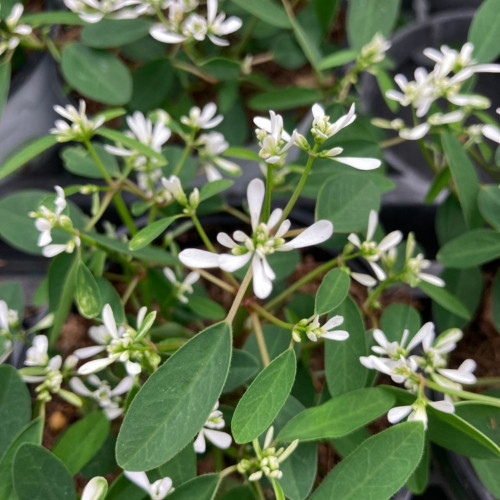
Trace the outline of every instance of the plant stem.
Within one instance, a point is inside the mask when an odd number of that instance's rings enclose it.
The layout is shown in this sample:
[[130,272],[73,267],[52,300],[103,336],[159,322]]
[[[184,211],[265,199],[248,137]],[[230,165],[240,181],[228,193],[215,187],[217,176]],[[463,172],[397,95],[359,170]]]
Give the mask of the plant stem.
[[174,170],[173,171],[172,175],[178,176],[182,169],[191,151],[192,147],[192,143],[193,137],[191,136],[187,142],[181,157],[178,162]]
[[203,269],[195,269],[200,275],[201,276],[211,282],[230,293],[235,294],[236,292],[236,288],[231,285],[218,278],[210,273]]
[[476,384],[472,384],[475,386],[479,386],[496,385],[500,386],[500,377],[486,377],[482,378],[477,378]]
[[250,224],[250,218],[245,214],[239,210],[229,205],[225,204],[223,208],[223,210],[227,212],[228,214],[232,215],[236,218],[243,221],[244,222]]
[[248,269],[246,274],[234,299],[233,303],[227,316],[226,321],[230,324],[232,324],[233,320],[242,301],[252,278],[252,265]]
[[257,493],[259,500],[266,500],[265,497],[262,487],[259,481],[255,481],[251,484],[253,484]]
[[97,212],[85,227],[85,231],[90,231],[96,224],[100,219],[113,199],[114,191],[112,188],[106,194],[102,201],[98,211]]
[[191,216],[191,218],[204,244],[209,251],[215,253],[215,249],[208,237],[199,220],[196,214],[194,212]]
[[294,326],[293,324],[283,321],[276,317],[264,308],[254,302],[251,306],[251,308],[262,316],[270,322],[280,327],[285,329],[292,330]]
[[395,137],[384,141],[383,140],[380,144],[379,142],[379,147],[382,149],[388,148],[392,146],[400,144],[406,141],[406,139],[404,139],[398,136]]
[[237,471],[237,465],[233,465],[224,469],[219,473],[221,477],[222,478],[223,478],[231,474],[232,473]]
[[254,325],[256,338],[261,358],[264,368],[270,364],[270,359],[260,322],[258,316],[255,312],[251,311],[250,316]]
[[447,394],[456,396],[462,399],[487,403],[488,404],[500,408],[500,398],[493,397],[461,390],[454,389],[447,387],[442,386],[430,380],[426,380],[426,385],[431,389]]
[[261,217],[262,221],[266,221],[269,219],[271,210],[271,199],[273,183],[273,166],[269,164],[267,166],[266,180],[265,197],[263,209]]
[[132,281],[130,283],[125,291],[121,300],[123,306],[125,306],[127,303],[130,297],[139,283],[142,276],[136,275]]
[[284,210],[281,218],[281,222],[286,219],[289,214],[293,208],[306,182],[314,162],[319,145],[316,143],[312,150],[309,154],[308,160],[301,177],[291,197]]

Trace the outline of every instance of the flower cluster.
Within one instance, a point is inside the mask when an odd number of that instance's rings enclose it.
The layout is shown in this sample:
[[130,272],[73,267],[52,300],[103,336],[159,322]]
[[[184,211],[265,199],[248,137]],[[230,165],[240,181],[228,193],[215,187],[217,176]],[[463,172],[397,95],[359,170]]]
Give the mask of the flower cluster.
[[255,458],[241,460],[236,467],[239,473],[248,475],[249,481],[257,481],[261,479],[263,475],[270,479],[281,479],[283,474],[280,468],[280,464],[286,460],[294,451],[297,447],[299,442],[298,440],[293,441],[286,449],[282,447],[277,450],[273,444],[274,427],[270,427],[267,432],[262,447],[261,447],[257,438],[252,442],[255,454]]
[[229,145],[225,139],[223,134],[219,132],[202,133],[197,139],[196,144],[202,165],[207,177],[208,182],[222,179],[221,171],[232,176],[239,176],[241,173],[241,168],[235,163],[220,156],[223,153],[228,149]]
[[[218,0],[207,0],[207,11],[206,18],[194,11],[198,5],[198,0],[172,0],[164,3],[166,4],[161,7],[168,8],[168,13],[167,17],[161,15],[162,22],[154,25],[150,30],[150,35],[157,40],[164,43],[174,44],[205,40],[207,37],[214,44],[220,46],[225,46],[230,45],[228,41],[222,37],[226,36],[240,29],[242,25],[242,21],[238,17],[232,16],[226,19],[226,16],[224,12],[217,13],[218,7]],[[157,14],[160,7],[157,7]],[[144,0],[139,0],[145,4]]]
[[[409,341],[409,331],[405,330],[400,341],[389,341],[384,333],[378,329],[374,329],[373,336],[376,343],[371,350],[377,354],[359,358],[360,362],[369,369],[373,369],[390,376],[395,383],[403,384],[412,393],[418,393],[416,401],[412,404],[392,409],[389,413],[389,419],[393,424],[410,414],[410,420],[420,420],[427,424],[427,415],[424,407],[429,405],[440,411],[451,413],[455,410],[449,396],[443,401],[434,402],[428,401],[423,391],[426,377],[443,388],[460,390],[463,384],[473,384],[476,380],[473,372],[476,366],[475,362],[470,359],[463,362],[458,369],[448,369],[447,355],[456,348],[458,342],[462,337],[462,332],[457,329],[448,330],[436,337],[433,323],[426,323]],[[421,355],[412,353],[418,346],[423,350]]]
[[88,23],[97,23],[105,17],[116,19],[132,19],[138,17],[146,11],[145,6],[137,5],[139,3],[134,0],[64,0],[64,4],[69,10],[78,14],[81,19]]
[[288,251],[321,243],[329,239],[333,232],[333,226],[329,221],[323,220],[316,222],[293,239],[286,243],[285,237],[291,225],[290,220],[282,220],[282,209],[274,209],[266,223],[260,221],[265,194],[265,184],[259,179],[254,179],[248,184],[247,197],[251,221],[252,234],[249,236],[239,230],[234,232],[232,239],[227,233],[219,233],[216,240],[223,246],[230,249],[231,253],[219,255],[208,251],[196,249],[186,249],[179,254],[179,258],[184,265],[193,268],[211,268],[218,267],[225,271],[232,272],[242,268],[251,261],[253,276],[253,287],[255,295],[260,298],[267,298],[272,291],[272,283],[275,278],[275,274],[265,257],[277,252]]
[[0,56],[15,49],[23,38],[32,34],[32,29],[28,24],[22,24],[19,22],[24,10],[22,3],[15,3],[8,16],[3,21],[0,17]]
[[313,319],[302,319],[295,325],[292,331],[292,337],[297,342],[301,342],[304,337],[307,337],[310,341],[315,342],[322,338],[331,340],[340,341],[346,340],[349,336],[348,332],[344,330],[336,330],[335,328],[343,324],[344,320],[343,316],[336,315],[328,320],[325,324],[321,325],[319,320],[319,316],[314,316]]
[[370,42],[361,48],[361,50],[356,62],[360,71],[373,71],[375,65],[376,65],[384,60],[386,53],[391,48],[391,42],[387,41],[383,35],[379,33],[376,33]]

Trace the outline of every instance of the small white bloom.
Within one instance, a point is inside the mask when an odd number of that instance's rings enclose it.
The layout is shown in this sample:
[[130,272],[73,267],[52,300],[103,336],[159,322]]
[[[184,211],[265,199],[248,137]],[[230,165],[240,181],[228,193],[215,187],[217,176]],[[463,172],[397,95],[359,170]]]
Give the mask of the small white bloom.
[[27,366],[45,366],[49,363],[48,348],[48,338],[44,335],[38,335],[33,338],[32,342],[32,346],[27,350],[26,354],[26,358],[24,364]]
[[310,341],[315,342],[321,338],[338,341],[344,341],[349,337],[349,333],[344,330],[337,330],[336,328],[342,324],[345,319],[341,316],[337,315],[329,319],[324,325],[320,325],[319,316],[315,316],[312,320],[304,319],[298,322],[292,331],[292,335],[295,341],[301,342],[302,338],[300,334],[304,334]]
[[378,282],[377,281],[377,280],[370,275],[364,273],[352,272],[351,271],[350,275],[353,279],[364,286],[371,288],[376,286]]
[[426,406],[430,406],[439,411],[446,413],[454,413],[455,409],[453,404],[447,400],[437,401],[436,402],[422,399],[417,399],[414,404],[396,407],[392,408],[388,413],[388,419],[390,423],[395,424],[399,422],[408,416],[408,421],[421,421],[426,429],[428,420],[426,409]]
[[90,480],[85,487],[82,493],[81,500],[104,500],[108,490],[108,484],[105,478],[100,476],[97,476]]
[[[19,44],[23,37],[28,36],[32,33],[32,27],[26,24],[18,24],[23,13],[24,9],[23,5],[20,3],[15,3],[6,19],[5,17],[4,24],[7,30],[0,30],[0,56],[5,52],[14,50]],[[2,19],[0,19],[0,24],[2,24]]]
[[231,435],[220,430],[225,427],[225,423],[222,412],[218,409],[219,403],[216,403],[213,410],[210,414],[202,429],[198,435],[194,442],[194,448],[195,452],[201,454],[206,451],[206,445],[205,438],[209,440],[215,447],[222,449],[226,449],[231,445],[232,439]]
[[271,110],[270,113],[270,119],[263,117],[254,117],[254,124],[258,127],[255,132],[261,148],[258,155],[268,164],[280,166],[285,162],[288,150],[294,145],[295,132],[290,136],[283,128],[283,117]]
[[221,37],[225,36],[239,30],[242,25],[242,20],[236,16],[232,16],[226,19],[226,14],[222,12],[217,15],[218,4],[218,0],[207,0],[207,31],[208,37],[213,44],[220,46],[228,46],[229,42]]
[[230,249],[232,253],[219,255],[207,251],[195,249],[185,249],[179,255],[179,259],[184,265],[194,268],[205,268],[220,267],[223,271],[233,272],[243,267],[251,261],[253,272],[253,286],[255,295],[260,298],[266,298],[272,292],[272,282],[275,278],[275,274],[265,257],[277,251],[288,251],[318,244],[328,240],[333,232],[333,226],[329,221],[321,220],[309,227],[289,242],[285,242],[284,236],[288,231],[291,224],[288,219],[279,224],[282,214],[282,209],[275,209],[267,222],[260,222],[260,218],[265,196],[265,186],[261,179],[254,179],[248,184],[247,196],[253,234],[249,236],[241,231],[235,231],[232,239],[227,233],[219,233],[217,239],[220,244]]
[[487,124],[489,125],[484,125],[482,128],[482,134],[487,138],[491,140],[500,144],[500,129],[497,127],[493,125]]
[[364,46],[362,48],[358,57],[358,62],[363,69],[368,69],[372,66],[384,60],[385,58],[385,53],[391,48],[391,42],[387,41],[381,33],[376,33],[370,42]]
[[203,167],[209,181],[220,180],[222,176],[219,170],[232,176],[238,176],[242,173],[239,165],[220,156],[222,153],[228,149],[229,145],[221,132],[213,132],[201,134],[197,140],[198,150]]
[[210,102],[201,109],[196,106],[191,108],[189,112],[189,116],[181,116],[181,123],[196,131],[202,129],[211,129],[220,124],[223,120],[223,115],[216,115],[217,111],[216,103]]
[[168,493],[174,491],[172,487],[172,481],[170,477],[166,477],[158,480],[153,483],[150,483],[148,478],[146,472],[138,472],[124,471],[124,475],[132,482],[149,494],[152,500],[162,500],[166,497]]
[[188,303],[188,299],[185,294],[193,294],[193,289],[192,285],[198,281],[200,277],[199,273],[195,272],[191,272],[185,277],[183,281],[179,281],[176,276],[173,270],[167,267],[163,269],[164,276],[170,281],[173,286],[176,297],[183,303]]

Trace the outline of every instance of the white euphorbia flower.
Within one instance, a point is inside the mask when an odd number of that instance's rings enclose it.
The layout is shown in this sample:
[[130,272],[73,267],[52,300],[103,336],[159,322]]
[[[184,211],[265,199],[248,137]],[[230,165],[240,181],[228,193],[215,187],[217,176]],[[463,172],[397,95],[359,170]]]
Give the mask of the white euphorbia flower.
[[440,112],[430,115],[427,119],[428,124],[435,126],[444,125],[458,122],[464,119],[465,113],[461,110],[457,110],[452,112],[444,113],[440,113]]
[[0,300],[0,364],[4,362],[10,355],[13,349],[12,335],[11,328],[17,328],[19,324],[18,312],[9,308],[7,304],[4,300]]
[[283,117],[271,110],[270,113],[270,119],[263,117],[254,117],[254,124],[258,127],[255,132],[261,148],[258,155],[267,163],[273,165],[282,165],[285,161],[288,150],[294,145],[295,139],[295,130],[291,137],[283,128]]
[[164,275],[173,286],[175,295],[182,303],[187,304],[189,300],[186,296],[186,294],[193,294],[193,289],[192,285],[198,281],[200,277],[199,273],[195,272],[191,272],[185,277],[183,281],[179,281],[173,270],[167,267],[163,269]]
[[436,382],[445,387],[461,390],[463,384],[474,384],[477,380],[473,372],[474,372],[477,366],[476,362],[471,359],[465,359],[457,369],[451,369],[445,368],[437,369],[437,373],[433,373],[432,377]]
[[106,496],[108,489],[108,484],[105,478],[100,476],[97,476],[90,480],[85,487],[82,493],[81,500],[104,500]]
[[105,121],[105,117],[101,116],[93,119],[87,117],[86,112],[86,104],[84,100],[80,98],[78,110],[73,105],[62,106],[58,105],[54,106],[54,110],[61,116],[70,122],[68,123],[63,120],[56,120],[55,124],[55,128],[51,129],[49,133],[56,135],[58,142],[79,141],[89,140],[93,136],[95,132]]
[[225,36],[239,30],[242,25],[242,20],[236,16],[232,16],[226,19],[226,14],[222,12],[217,15],[218,5],[218,0],[207,0],[207,35],[211,42],[219,46],[228,46],[229,42],[221,37]]
[[383,358],[373,355],[359,357],[362,365],[369,369],[373,369],[390,376],[394,383],[403,384],[403,382],[408,389],[414,391],[416,386],[413,380],[418,371],[419,366],[416,360],[412,357],[408,358],[401,357],[397,360],[387,358]]
[[115,19],[134,19],[150,11],[149,5],[135,0],[64,0],[64,3],[68,9],[78,14],[80,18],[86,22],[91,24],[99,22],[105,17]]
[[255,295],[259,298],[266,298],[272,292],[272,282],[275,278],[275,274],[265,258],[275,252],[291,250],[319,244],[329,239],[333,232],[333,226],[328,220],[321,220],[315,223],[293,239],[287,242],[284,238],[289,229],[291,224],[288,219],[279,224],[282,214],[282,209],[275,209],[267,222],[260,222],[260,218],[265,196],[265,186],[262,180],[254,179],[248,185],[247,194],[252,230],[251,237],[240,231],[235,231],[232,239],[227,233],[219,233],[216,238],[220,244],[230,249],[232,253],[220,255],[199,249],[187,249],[180,252],[179,259],[185,265],[192,268],[207,268],[220,267],[223,271],[233,272],[243,267],[251,261],[253,273],[253,287]]
[[372,124],[377,127],[392,130],[397,131],[400,137],[406,140],[418,140],[422,138],[427,134],[431,127],[430,123],[422,123],[411,128],[405,126],[404,120],[398,118],[391,121],[379,118],[372,119]]
[[216,115],[217,111],[216,103],[210,102],[201,109],[196,106],[191,108],[189,112],[189,116],[181,116],[181,123],[194,130],[197,131],[201,129],[212,129],[221,123],[224,118],[222,115]]
[[384,60],[387,50],[389,50],[391,46],[391,42],[386,40],[384,36],[380,33],[376,33],[370,42],[362,47],[359,55],[357,61],[363,71],[369,69],[374,65]]
[[201,454],[206,451],[206,443],[205,438],[209,440],[215,447],[222,449],[226,449],[231,445],[232,439],[231,435],[220,430],[225,427],[225,423],[222,412],[218,409],[219,403],[217,402],[214,408],[194,442],[194,448],[195,452]]
[[133,386],[134,378],[130,376],[123,378],[112,390],[108,381],[99,379],[96,375],[90,375],[87,379],[88,383],[94,386],[95,390],[91,390],[77,377],[70,378],[69,385],[73,392],[81,396],[95,400],[103,411],[108,419],[112,420],[122,415],[124,410],[120,405],[122,401],[121,395],[128,393]]
[[49,361],[48,348],[48,338],[44,335],[37,335],[33,338],[31,347],[27,348],[26,357],[24,364],[27,366],[46,366]]
[[[76,350],[73,354],[79,359],[85,359],[96,355],[100,353],[107,352],[107,357],[93,360],[82,365],[78,370],[78,375],[86,375],[100,371],[106,367],[117,361],[124,363],[128,374],[132,376],[136,375],[141,372],[141,364],[130,360],[131,357],[136,358],[141,354],[134,350],[134,344],[136,340],[137,331],[129,326],[126,327],[122,326],[117,327],[113,312],[110,305],[106,303],[102,312],[103,326],[89,328],[89,336],[99,345],[81,348]],[[143,306],[139,311],[137,318],[137,329],[148,331],[154,320],[155,315],[153,315],[151,320],[146,324],[147,319],[146,317],[147,309]]]
[[368,274],[356,272],[351,272],[350,275],[353,279],[364,286],[371,288],[376,286],[378,282],[377,281],[374,277]]
[[[24,24],[18,24],[23,13],[24,9],[23,5],[20,3],[15,3],[8,16],[4,19],[5,31],[0,30],[0,56],[6,52],[14,50],[19,44],[22,38],[31,34],[32,30],[31,26]],[[2,19],[0,19],[0,26],[2,23]]]
[[481,131],[484,136],[489,139],[495,142],[500,144],[500,129],[497,127],[493,125],[489,124],[482,126]]
[[421,421],[426,429],[428,420],[426,409],[426,406],[430,406],[439,411],[446,413],[454,413],[455,409],[453,403],[447,400],[435,401],[430,401],[426,399],[418,399],[411,405],[407,405],[395,407],[389,411],[387,416],[390,423],[395,424],[408,417],[408,421]]
[[151,500],[163,500],[168,494],[170,492],[174,491],[171,478],[167,477],[163,478],[151,483],[148,478],[146,472],[138,472],[124,471],[124,475],[132,482],[141,488],[150,496]]
[[176,200],[180,205],[184,207],[184,213],[189,214],[195,213],[196,210],[200,202],[200,194],[198,188],[194,188],[188,198],[184,191],[180,180],[177,176],[171,175],[168,179],[164,177],[161,180],[166,195]]
[[385,236],[378,244],[373,239],[378,223],[378,215],[375,210],[371,210],[369,216],[367,231],[365,241],[362,242],[356,233],[352,233],[348,236],[348,240],[358,249],[364,259],[368,262],[378,279],[382,281],[386,279],[386,274],[381,267],[377,264],[391,248],[395,247],[403,240],[403,235],[401,231],[394,231]]
[[242,173],[239,165],[220,156],[229,147],[229,143],[225,140],[224,135],[219,132],[213,132],[201,134],[197,141],[198,150],[202,164],[207,176],[209,182],[221,179],[223,178],[219,170],[232,176],[238,176]]
[[344,330],[336,330],[337,327],[343,324],[344,320],[342,316],[337,315],[329,319],[325,324],[321,325],[319,320],[319,316],[315,316],[312,320],[308,319],[303,319],[297,323],[292,331],[292,335],[295,341],[301,342],[303,334],[311,341],[315,342],[322,338],[337,341],[344,341],[349,337],[349,333]]

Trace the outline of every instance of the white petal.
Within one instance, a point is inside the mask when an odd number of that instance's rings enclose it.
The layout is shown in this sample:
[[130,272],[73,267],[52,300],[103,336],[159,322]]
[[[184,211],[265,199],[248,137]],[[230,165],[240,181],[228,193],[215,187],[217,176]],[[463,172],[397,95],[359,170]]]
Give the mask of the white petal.
[[361,242],[357,234],[353,233],[350,233],[348,237],[348,241],[350,242],[358,248],[361,246]]
[[410,351],[421,343],[427,338],[434,338],[434,324],[430,322],[426,322],[420,329],[411,340],[407,346],[407,350]]
[[351,272],[351,277],[361,284],[368,287],[372,287],[376,286],[377,283],[376,279],[369,275],[363,273]]
[[391,248],[396,246],[402,241],[403,237],[403,233],[400,231],[393,231],[384,237],[381,241],[377,246],[379,251],[384,252]]
[[187,249],[180,252],[179,256],[179,260],[186,266],[193,268],[211,268],[218,267],[219,263],[219,255],[204,250],[194,249]]
[[112,397],[113,396],[120,395],[129,392],[133,385],[134,381],[133,377],[124,377],[118,384],[111,392]]
[[97,476],[90,480],[85,487],[82,493],[81,500],[98,500],[104,498],[108,489],[108,484],[105,478],[100,476]]
[[408,405],[407,406],[405,405],[406,406],[401,406],[393,408],[388,412],[387,417],[390,423],[394,424],[399,422],[403,419],[409,415],[412,410],[412,406]]
[[325,220],[321,220],[306,229],[296,237],[278,248],[278,250],[287,250],[296,249],[319,244],[329,239],[333,232],[333,224],[329,221]]
[[381,346],[385,348],[389,343],[387,338],[382,330],[378,329],[374,329],[373,334],[374,340]]
[[459,370],[465,371],[472,372],[476,369],[477,365],[475,361],[471,359],[467,359],[463,361],[459,367]]
[[241,255],[223,254],[219,256],[219,267],[223,270],[229,272],[233,272],[244,267],[248,263],[251,258],[253,254],[250,251],[245,254]]
[[376,211],[374,210],[370,210],[369,217],[366,239],[367,241],[371,241],[375,233],[376,228],[378,223],[378,215]]
[[445,286],[445,282],[440,278],[430,274],[426,273],[419,273],[418,276],[420,279],[434,285],[439,287],[443,287]]
[[482,132],[484,136],[491,140],[495,142],[500,143],[500,129],[492,125],[486,125],[482,127]]
[[186,40],[186,37],[180,34],[175,33],[167,31],[163,25],[159,24],[150,28],[149,32],[152,37],[157,40],[164,43],[174,43],[172,44],[180,43]]
[[341,330],[337,330],[337,331],[328,332],[323,334],[322,337],[332,340],[337,341],[343,341],[349,338],[349,333],[346,331]]
[[209,429],[204,429],[204,433],[207,439],[211,441],[216,447],[222,449],[228,449],[232,442],[232,438],[230,434],[221,431]]
[[194,442],[194,449],[196,453],[201,454],[205,452],[206,450],[206,444],[203,432],[203,429],[198,435],[195,441]]
[[46,258],[51,258],[62,253],[66,251],[66,245],[62,244],[52,244],[44,247],[42,251],[43,256],[48,257]]
[[323,108],[320,104],[317,103],[312,106],[312,113],[315,119],[316,118],[322,118],[325,114],[325,112]]
[[255,295],[259,298],[263,299],[269,296],[272,291],[272,281],[269,279],[264,270],[264,267],[259,256],[255,255],[252,261],[253,277],[253,288]]
[[114,362],[116,360],[113,358],[108,358],[102,358],[90,361],[86,363],[79,368],[77,372],[80,375],[87,375],[93,373],[95,373],[100,371]]
[[98,345],[100,346],[92,346],[81,348],[78,349],[74,351],[74,355],[79,359],[86,359],[94,356],[106,350],[106,346],[102,345]]
[[255,232],[259,224],[260,220],[260,216],[265,195],[265,187],[264,182],[260,179],[253,179],[249,184],[247,190],[247,197],[252,228]]
[[273,229],[279,221],[283,212],[282,209],[276,208],[278,209],[273,210],[267,222],[267,225],[269,229]]
[[472,384],[476,382],[476,377],[472,373],[460,370],[450,369],[439,369],[438,372],[444,376],[455,382],[462,384]]
[[106,304],[103,309],[102,314],[103,323],[111,336],[116,339],[119,338],[115,321],[112,309],[110,304]]
[[454,413],[455,409],[453,403],[447,400],[441,400],[443,401],[429,402],[429,405],[436,409],[437,410],[446,413]]
[[69,382],[69,386],[73,392],[77,394],[85,397],[89,397],[92,395],[92,391],[89,390],[82,381],[82,380],[77,377],[72,377]]
[[386,279],[386,275],[382,268],[377,264],[373,262],[368,261],[368,263],[374,272],[376,276],[379,281],[383,281]]
[[334,157],[333,160],[347,165],[360,170],[372,170],[377,168],[381,166],[381,161],[376,159],[370,158],[345,157],[344,157]]
[[124,471],[124,475],[132,482],[148,493],[150,492],[150,483],[147,476],[145,472],[138,472]]
[[126,370],[129,375],[133,376],[137,375],[142,372],[141,371],[141,365],[138,363],[129,360],[125,362],[125,364]]
[[339,326],[344,323],[344,319],[341,315],[336,315],[328,320],[323,326],[322,328],[327,331],[337,327],[338,326]]
[[217,241],[222,245],[228,248],[233,248],[237,246],[236,244],[227,233],[223,232],[221,232],[217,234]]
[[423,123],[411,129],[404,129],[400,130],[399,134],[401,138],[408,140],[417,140],[421,139],[428,133],[430,129],[430,125],[427,123]]

